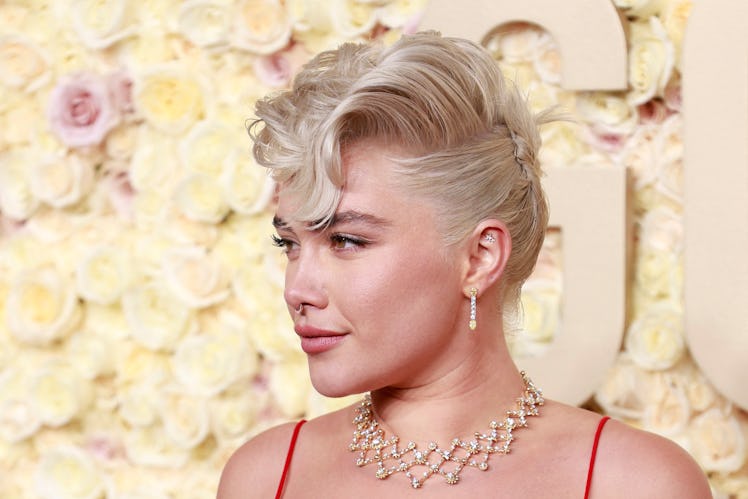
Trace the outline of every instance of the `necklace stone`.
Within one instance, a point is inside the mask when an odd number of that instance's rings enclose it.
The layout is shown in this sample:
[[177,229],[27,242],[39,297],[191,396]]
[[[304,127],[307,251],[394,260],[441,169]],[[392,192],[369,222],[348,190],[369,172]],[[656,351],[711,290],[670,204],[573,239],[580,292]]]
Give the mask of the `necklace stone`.
[[353,421],[355,428],[349,450],[358,453],[357,466],[361,467],[374,463],[378,465],[374,476],[383,480],[396,473],[403,473],[415,489],[421,488],[425,481],[434,476],[441,475],[448,484],[453,485],[459,482],[461,473],[467,466],[483,471],[489,469],[488,460],[492,454],[509,454],[513,438],[513,431],[527,427],[527,417],[539,415],[538,407],[543,405],[544,401],[541,390],[537,388],[523,370],[522,377],[525,384],[525,392],[516,402],[516,409],[506,411],[506,417],[501,421],[491,421],[487,432],[475,432],[472,439],[468,440],[454,438],[448,447],[443,447],[433,441],[429,443],[426,449],[419,449],[415,443],[410,440],[404,447],[400,447],[400,438],[394,435],[387,437],[375,418],[371,398],[368,393],[356,411],[356,415]]

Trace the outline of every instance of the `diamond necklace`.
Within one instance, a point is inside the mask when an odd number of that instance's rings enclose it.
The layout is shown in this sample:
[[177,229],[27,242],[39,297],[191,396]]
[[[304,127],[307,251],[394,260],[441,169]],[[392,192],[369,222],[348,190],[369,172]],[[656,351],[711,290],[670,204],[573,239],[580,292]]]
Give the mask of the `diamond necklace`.
[[[448,448],[442,448],[435,442],[430,442],[425,450],[418,449],[416,444],[410,440],[403,448],[397,448],[400,440],[396,435],[387,437],[375,418],[370,394],[366,394],[364,399],[356,410],[356,415],[353,421],[355,428],[349,450],[353,452],[359,452],[356,464],[360,467],[373,463],[377,463],[376,477],[383,480],[396,473],[404,473],[414,489],[420,488],[426,480],[436,475],[442,475],[447,484],[453,485],[459,482],[461,471],[467,467],[472,467],[483,471],[487,470],[489,457],[493,454],[508,454],[514,438],[512,432],[517,429],[527,427],[527,417],[539,415],[538,407],[544,404],[541,390],[536,387],[523,370],[521,373],[525,388],[523,395],[516,402],[516,409],[506,411],[506,416],[503,421],[491,421],[487,433],[475,432],[472,440],[464,441],[455,437]],[[425,469],[420,477],[413,473],[416,466]]]

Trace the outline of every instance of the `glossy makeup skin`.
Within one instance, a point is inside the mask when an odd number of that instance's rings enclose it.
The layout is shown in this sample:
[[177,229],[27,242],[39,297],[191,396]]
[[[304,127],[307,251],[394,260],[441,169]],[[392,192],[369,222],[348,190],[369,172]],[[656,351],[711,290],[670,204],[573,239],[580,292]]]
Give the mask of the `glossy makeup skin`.
[[456,331],[467,326],[455,323],[466,303],[461,287],[464,269],[449,263],[452,259],[438,231],[435,209],[423,200],[409,197],[397,187],[397,180],[385,150],[375,142],[354,143],[345,153],[346,182],[341,201],[332,224],[323,230],[311,231],[303,224],[292,220],[294,200],[280,189],[277,213],[274,220],[279,244],[287,255],[285,298],[303,349],[308,355],[311,378],[316,389],[324,395],[339,396],[393,386],[402,387],[425,384],[445,370],[450,370],[462,360],[454,342]]

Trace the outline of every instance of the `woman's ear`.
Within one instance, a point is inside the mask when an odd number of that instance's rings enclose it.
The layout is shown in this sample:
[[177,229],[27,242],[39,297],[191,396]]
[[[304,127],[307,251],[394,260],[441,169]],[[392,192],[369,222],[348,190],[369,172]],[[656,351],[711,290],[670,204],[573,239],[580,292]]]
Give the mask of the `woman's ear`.
[[481,291],[485,290],[493,286],[500,278],[505,268],[511,252],[511,236],[505,224],[498,219],[487,219],[478,224],[468,240],[466,249],[468,258],[467,262],[468,266],[463,287],[467,290],[474,287]]

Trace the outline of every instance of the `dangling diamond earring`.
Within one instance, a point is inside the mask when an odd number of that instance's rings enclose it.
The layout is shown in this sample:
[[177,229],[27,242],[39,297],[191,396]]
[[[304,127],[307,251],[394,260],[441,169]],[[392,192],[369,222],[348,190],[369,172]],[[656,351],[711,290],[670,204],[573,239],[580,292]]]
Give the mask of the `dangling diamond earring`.
[[470,311],[469,328],[471,331],[476,329],[477,325],[476,316],[477,318],[477,292],[479,291],[474,287],[469,290],[470,300]]

